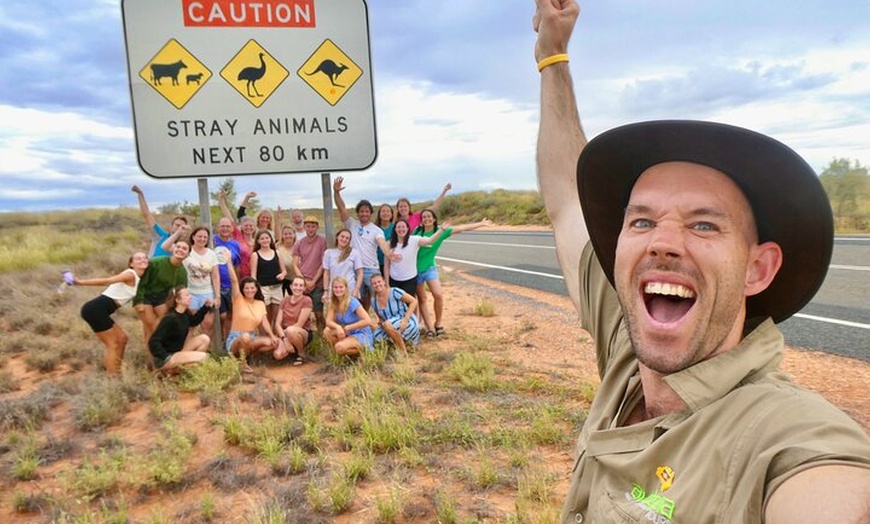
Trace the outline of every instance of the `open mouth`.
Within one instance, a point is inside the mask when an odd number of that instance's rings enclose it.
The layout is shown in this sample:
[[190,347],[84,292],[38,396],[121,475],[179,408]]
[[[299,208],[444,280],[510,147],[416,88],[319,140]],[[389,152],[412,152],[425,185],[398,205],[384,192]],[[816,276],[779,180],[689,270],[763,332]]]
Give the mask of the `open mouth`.
[[662,323],[670,323],[678,321],[686,315],[696,301],[696,293],[683,285],[657,282],[649,282],[643,288],[643,298],[649,315],[655,320]]

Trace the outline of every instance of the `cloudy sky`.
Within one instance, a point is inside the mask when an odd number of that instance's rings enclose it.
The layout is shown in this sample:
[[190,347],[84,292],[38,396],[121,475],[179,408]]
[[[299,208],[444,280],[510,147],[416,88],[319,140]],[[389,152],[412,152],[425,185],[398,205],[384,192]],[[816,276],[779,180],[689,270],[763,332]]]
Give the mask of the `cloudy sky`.
[[[589,137],[622,123],[659,118],[709,119],[749,127],[769,134],[792,146],[819,172],[836,156],[870,163],[870,1],[720,0],[596,0],[581,3],[582,13],[569,50],[583,124]],[[401,195],[417,200],[433,198],[448,180],[456,190],[535,189],[534,156],[539,82],[533,59],[532,0],[400,0],[367,0],[379,151],[376,163],[368,170],[344,173],[348,187],[344,198],[394,202]],[[141,185],[153,208],[168,202],[196,200],[196,178],[153,179],[137,167],[120,0],[4,0],[0,6],[0,211],[135,206],[131,184]],[[316,174],[240,176],[235,178],[238,191],[256,190],[265,206],[308,207],[321,204],[320,175]],[[208,178],[212,190],[220,178]]]

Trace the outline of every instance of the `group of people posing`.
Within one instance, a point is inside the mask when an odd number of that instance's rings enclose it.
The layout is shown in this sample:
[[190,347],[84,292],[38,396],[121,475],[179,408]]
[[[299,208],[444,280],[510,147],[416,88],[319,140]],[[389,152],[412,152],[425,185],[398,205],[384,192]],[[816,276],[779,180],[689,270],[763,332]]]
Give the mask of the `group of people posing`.
[[383,203],[376,212],[370,201],[360,200],[352,217],[340,193],[345,189],[343,177],[334,179],[333,196],[343,226],[336,232],[334,247],[328,248],[317,218],[293,209],[287,222],[280,206],[275,213],[264,209],[248,217],[248,204],[257,193],[247,192],[235,214],[230,209],[225,191],[218,198],[222,214],[213,236],[206,225],[191,227],[184,216],[174,217],[167,232],[155,221],[141,188],[133,186],[141,212],[153,237],[151,255],[139,251],[131,256],[126,269],[112,277],[84,279],[70,277],[73,285],[107,286],[101,295],[83,305],[81,314],[105,346],[104,366],[109,374],[119,373],[129,336],[111,317],[116,309],[131,302],[143,326],[143,334],[155,369],[166,371],[207,359],[216,316],[219,320],[226,353],[242,359],[244,372],[252,371],[245,359],[256,352],[271,352],[276,361],[288,359],[296,366],[305,363],[306,347],[318,332],[337,354],[352,356],[373,348],[376,341],[389,341],[406,354],[408,345],[417,346],[422,336],[432,339],[445,333],[442,323],[444,300],[435,259],[440,244],[452,235],[491,224],[488,220],[455,226],[439,225],[436,213],[451,185],[447,184],[429,208],[413,213],[409,199],[401,197],[394,207]]

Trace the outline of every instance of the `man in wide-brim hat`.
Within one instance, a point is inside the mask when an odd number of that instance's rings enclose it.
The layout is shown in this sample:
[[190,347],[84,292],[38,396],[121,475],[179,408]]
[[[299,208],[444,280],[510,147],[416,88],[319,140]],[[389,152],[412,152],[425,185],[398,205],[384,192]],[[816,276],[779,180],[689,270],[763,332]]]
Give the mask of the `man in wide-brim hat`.
[[570,296],[580,312],[582,325],[594,338],[601,384],[579,437],[577,460],[562,522],[870,522],[870,439],[859,425],[818,395],[802,389],[778,371],[784,340],[776,325],[801,309],[822,285],[832,253],[833,225],[830,205],[815,173],[792,149],[767,136],[724,124],[690,121],[660,121],[632,124],[608,131],[586,143],[577,112],[565,51],[580,9],[574,0],[538,0],[533,24],[538,36],[535,52],[541,77],[541,118],[537,160],[540,188],[554,228],[557,252]]

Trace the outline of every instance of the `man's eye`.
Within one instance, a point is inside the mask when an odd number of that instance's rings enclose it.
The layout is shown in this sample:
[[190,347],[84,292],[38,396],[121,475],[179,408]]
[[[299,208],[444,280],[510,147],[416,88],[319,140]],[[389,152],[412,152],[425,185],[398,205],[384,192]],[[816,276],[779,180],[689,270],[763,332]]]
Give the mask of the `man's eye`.
[[719,230],[714,224],[707,222],[699,222],[694,224],[693,228],[698,231],[707,232],[714,232]]
[[646,219],[635,219],[630,222],[630,226],[635,229],[644,229],[649,228],[653,226],[653,221]]

